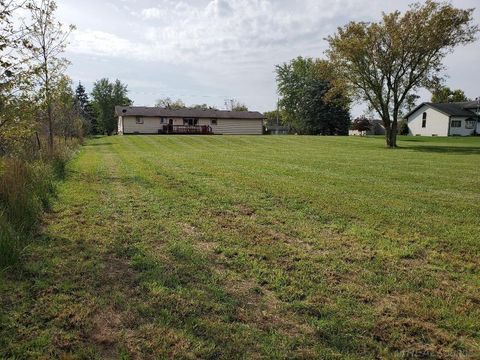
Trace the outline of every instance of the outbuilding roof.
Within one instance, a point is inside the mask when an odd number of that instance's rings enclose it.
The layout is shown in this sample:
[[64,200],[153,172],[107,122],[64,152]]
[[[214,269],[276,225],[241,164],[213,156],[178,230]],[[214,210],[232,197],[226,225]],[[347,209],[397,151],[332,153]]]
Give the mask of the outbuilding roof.
[[146,107],[132,106],[130,107],[116,106],[115,111],[117,116],[131,116],[154,117],[177,117],[200,118],[212,118],[235,119],[265,119],[264,115],[259,112],[253,111],[233,111],[209,109],[188,109],[190,108],[182,109],[170,109],[158,107]]
[[477,108],[473,106],[476,102],[449,103],[436,103],[426,102],[421,104],[408,113],[405,117],[406,119],[423,106],[428,106],[433,108],[449,116],[470,116],[475,115],[470,109]]

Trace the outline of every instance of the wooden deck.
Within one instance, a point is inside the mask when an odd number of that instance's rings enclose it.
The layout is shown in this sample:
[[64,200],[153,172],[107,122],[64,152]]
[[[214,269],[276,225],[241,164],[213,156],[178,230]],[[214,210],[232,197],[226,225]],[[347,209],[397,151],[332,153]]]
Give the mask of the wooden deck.
[[213,134],[212,129],[210,126],[206,125],[164,125],[162,129],[159,130],[159,134],[205,134],[203,135],[209,134]]

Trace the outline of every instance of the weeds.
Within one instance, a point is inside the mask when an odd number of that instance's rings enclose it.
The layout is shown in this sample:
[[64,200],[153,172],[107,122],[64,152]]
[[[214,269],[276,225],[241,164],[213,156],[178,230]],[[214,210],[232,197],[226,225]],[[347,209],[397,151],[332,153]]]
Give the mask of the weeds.
[[55,192],[55,182],[65,177],[65,167],[71,152],[69,146],[57,150],[52,154],[42,154],[34,159],[27,159],[16,157],[1,158],[0,174],[0,270],[13,265],[19,258],[22,250],[35,233],[42,213],[50,208],[50,201]]

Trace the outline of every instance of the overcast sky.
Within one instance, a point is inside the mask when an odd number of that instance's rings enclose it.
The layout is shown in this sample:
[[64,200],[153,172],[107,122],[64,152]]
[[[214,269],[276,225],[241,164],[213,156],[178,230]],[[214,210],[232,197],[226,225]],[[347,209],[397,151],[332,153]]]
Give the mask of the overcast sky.
[[[265,111],[274,109],[277,97],[274,67],[297,56],[322,57],[326,46],[325,37],[350,20],[363,21],[378,21],[382,11],[405,10],[411,0],[388,1],[374,0],[224,0],[113,0],[109,1],[87,0],[58,0],[58,17],[63,23],[76,25],[77,29],[72,35],[66,56],[73,62],[68,71],[75,82],[81,81],[89,90],[95,80],[104,77],[121,80],[128,85],[131,97],[136,105],[152,105],[160,97],[182,98],[187,104],[205,103],[222,108],[226,99],[233,98],[245,103],[253,110]],[[474,44],[460,48],[446,60],[449,78],[447,84],[452,87],[464,89],[469,97],[480,97],[480,41]],[[479,0],[457,0],[452,2],[456,7],[469,8],[480,5]],[[361,112],[362,106],[354,106],[354,116]],[[475,10],[475,22],[480,23],[479,10]]]

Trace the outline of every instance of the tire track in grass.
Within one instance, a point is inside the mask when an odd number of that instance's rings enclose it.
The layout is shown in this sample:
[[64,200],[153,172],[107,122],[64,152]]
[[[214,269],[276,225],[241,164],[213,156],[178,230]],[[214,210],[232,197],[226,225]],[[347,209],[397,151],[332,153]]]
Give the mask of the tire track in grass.
[[[102,357],[118,358],[122,354],[137,358],[151,358],[179,356],[186,357],[193,357],[191,341],[181,332],[158,324],[149,306],[149,299],[145,295],[145,290],[139,280],[144,269],[141,264],[143,251],[141,230],[134,224],[139,217],[144,215],[142,208],[148,205],[142,197],[143,184],[138,182],[138,178],[125,176],[121,168],[122,166],[116,149],[102,150],[103,162],[106,168],[105,181],[109,185],[102,190],[101,202],[109,214],[109,221],[112,228],[103,253],[103,268],[101,274],[103,286],[101,296],[106,300],[103,307],[97,310],[92,320],[93,326],[89,338],[96,344]],[[113,302],[106,299],[113,298]]]

